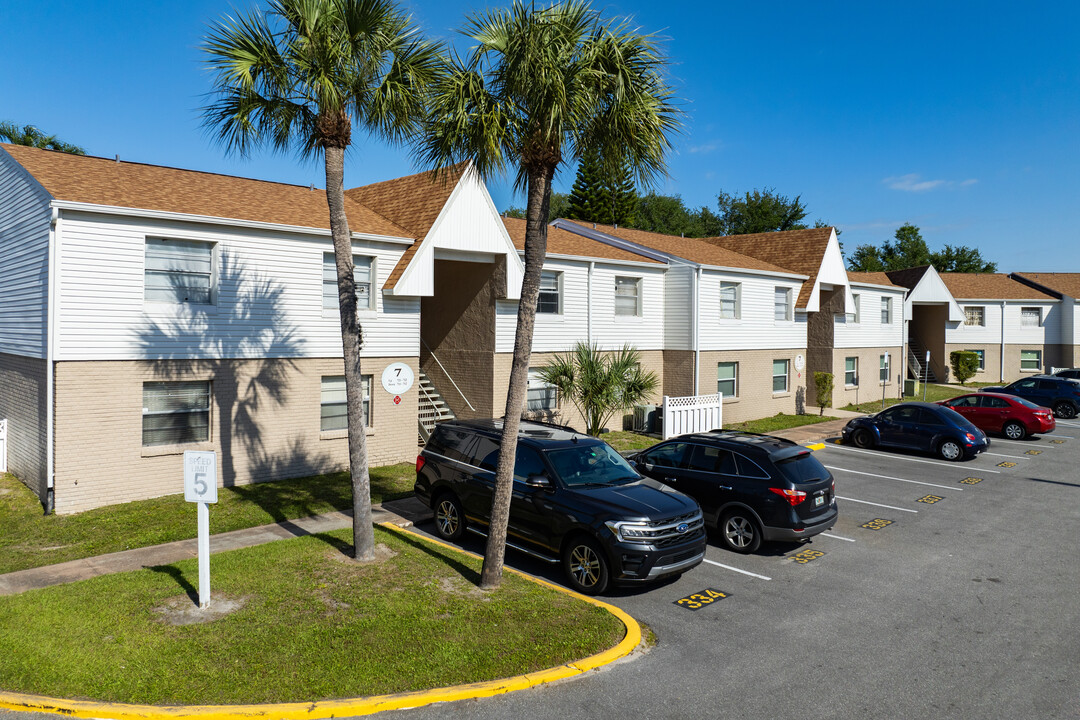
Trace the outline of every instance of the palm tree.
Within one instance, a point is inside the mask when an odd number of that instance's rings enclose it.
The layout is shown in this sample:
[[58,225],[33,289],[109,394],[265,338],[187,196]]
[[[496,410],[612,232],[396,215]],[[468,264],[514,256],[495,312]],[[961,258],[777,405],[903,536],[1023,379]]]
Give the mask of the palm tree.
[[420,38],[411,18],[388,0],[269,0],[269,11],[237,18],[225,17],[211,28],[203,44],[216,82],[212,102],[204,108],[204,123],[229,150],[244,154],[264,143],[279,151],[295,150],[303,157],[323,157],[331,234],[335,253],[348,412],[349,456],[353,493],[353,530],[355,558],[365,560],[375,557],[360,364],[362,333],[358,320],[350,231],[344,207],[343,165],[354,122],[366,131],[394,143],[403,141],[420,126],[428,88],[438,70],[439,47]]
[[427,166],[438,169],[469,158],[484,179],[513,166],[516,177],[515,188],[526,192],[525,266],[489,532],[480,588],[496,588],[501,580],[518,429],[524,401],[541,271],[546,251],[552,179],[562,164],[595,153],[614,168],[625,164],[646,184],[661,172],[670,134],[679,127],[679,112],[672,103],[672,93],[661,74],[665,61],[653,37],[634,32],[626,22],[608,23],[583,0],[568,0],[540,8],[515,0],[512,8],[478,13],[470,18],[461,32],[476,43],[464,58],[452,55],[434,90],[427,131],[417,152]]
[[545,383],[555,386],[562,397],[570,400],[586,423],[586,433],[598,436],[615,412],[628,409],[644,401],[655,389],[658,383],[655,373],[641,370],[639,352],[627,345],[617,352],[606,355],[597,345],[579,342],[570,352],[558,354],[547,366],[540,369],[539,374]]
[[85,155],[86,151],[80,147],[60,140],[54,135],[48,135],[32,125],[18,126],[13,122],[0,121],[0,140],[5,140],[14,144],[58,151],[78,155]]

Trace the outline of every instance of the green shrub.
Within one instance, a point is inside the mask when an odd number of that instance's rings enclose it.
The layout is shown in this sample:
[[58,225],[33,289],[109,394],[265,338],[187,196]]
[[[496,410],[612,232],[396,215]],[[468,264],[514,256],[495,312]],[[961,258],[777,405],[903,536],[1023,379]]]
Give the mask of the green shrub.
[[950,353],[950,363],[953,376],[962,386],[969,379],[975,376],[979,368],[979,359],[978,354],[968,351],[954,351]]
[[814,381],[816,389],[817,401],[819,408],[819,415],[823,413],[824,408],[828,407],[832,407],[832,395],[834,384],[834,377],[832,373],[818,371],[814,373]]

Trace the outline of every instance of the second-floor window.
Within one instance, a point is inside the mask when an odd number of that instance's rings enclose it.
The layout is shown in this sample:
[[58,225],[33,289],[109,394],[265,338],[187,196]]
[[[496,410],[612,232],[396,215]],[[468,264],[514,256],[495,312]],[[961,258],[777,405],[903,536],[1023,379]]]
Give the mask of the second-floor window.
[[776,287],[774,290],[774,319],[778,321],[790,321],[792,318],[792,309],[791,304],[792,292],[790,288]]
[[641,316],[641,279],[632,277],[615,277],[615,316]]
[[147,239],[145,255],[144,300],[152,303],[213,305],[214,270],[213,252],[214,245],[206,242],[168,239]]
[[[374,309],[372,297],[372,275],[373,263],[371,257],[354,255],[353,259],[354,267],[354,278],[356,286],[357,310],[369,310]],[[339,309],[336,261],[333,253],[324,253],[323,272],[323,307],[327,309]]]
[[985,308],[982,306],[965,306],[965,320],[964,324],[967,326],[985,326]]
[[720,318],[727,319],[738,319],[740,316],[740,284],[732,282],[720,282]]
[[892,298],[881,298],[881,324],[890,324],[892,321]]
[[1021,326],[1026,327],[1037,327],[1041,325],[1041,309],[1038,307],[1021,307]]
[[561,314],[561,293],[562,273],[551,271],[542,271],[536,313],[541,314]]

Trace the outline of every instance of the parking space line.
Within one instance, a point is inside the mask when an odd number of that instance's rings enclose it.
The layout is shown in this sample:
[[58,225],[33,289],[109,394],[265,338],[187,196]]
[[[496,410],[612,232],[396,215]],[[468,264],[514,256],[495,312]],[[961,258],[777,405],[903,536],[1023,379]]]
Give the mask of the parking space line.
[[825,465],[828,469],[886,479],[899,481],[909,483],[953,490],[958,490],[953,486],[947,486],[945,485],[899,478],[872,473]]
[[[888,457],[889,459],[904,460],[914,462],[937,465],[947,467],[957,468],[957,463],[934,461],[908,457],[894,454],[884,455],[876,451],[866,450],[851,448],[841,445],[826,445],[826,449],[840,449],[849,452],[872,455],[879,457]],[[999,474],[1001,471],[987,469],[982,471]]]
[[820,536],[850,542],[856,542],[856,540],[854,539],[841,536],[830,533],[821,533]]
[[1018,441],[1000,438],[993,438],[993,444],[996,445],[1002,443],[1018,444],[1026,446],[1031,447],[1037,443],[1028,440]]
[[1061,420],[1057,420],[1056,423],[1058,425],[1063,425],[1063,426],[1076,428],[1080,427],[1080,423],[1070,422],[1065,421]]
[[739,573],[761,579],[768,581],[772,579],[766,576],[747,571],[737,568],[719,563],[705,558],[703,562]]
[[1011,455],[999,453],[986,452],[982,454],[990,456],[995,456],[1011,458],[1022,459],[1030,459],[1030,457],[1025,456],[1021,456]]
[[918,513],[917,510],[903,508],[877,503],[840,496],[835,496],[837,499],[884,508],[894,510],[912,513]]

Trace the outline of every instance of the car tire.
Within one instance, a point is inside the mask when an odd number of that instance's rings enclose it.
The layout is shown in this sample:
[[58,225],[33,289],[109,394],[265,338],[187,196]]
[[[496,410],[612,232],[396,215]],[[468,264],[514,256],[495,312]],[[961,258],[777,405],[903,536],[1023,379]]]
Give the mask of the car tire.
[[1059,402],[1053,406],[1053,412],[1056,417],[1063,419],[1071,419],[1077,416],[1077,410],[1075,406],[1068,402]]
[[459,500],[453,493],[443,493],[437,497],[433,507],[435,518],[435,529],[438,536],[445,540],[456,541],[462,537],[466,528],[466,520]]
[[610,581],[610,567],[606,554],[592,538],[581,535],[572,539],[565,547],[562,559],[564,573],[569,585],[578,592],[588,595],[600,594],[606,590]]
[[1027,433],[1026,429],[1023,424],[1015,421],[1011,421],[1006,423],[1003,429],[1003,434],[1008,438],[1012,440],[1022,440],[1026,437]]
[[741,510],[733,510],[725,513],[721,519],[719,526],[721,540],[727,549],[737,553],[746,554],[754,552],[760,547],[762,539],[762,532],[757,522],[748,511]]
[[963,450],[959,443],[954,440],[949,439],[945,439],[938,445],[938,453],[941,458],[950,461],[962,460],[964,454]]
[[874,439],[872,433],[868,430],[864,428],[860,428],[855,431],[852,437],[852,440],[855,445],[860,448],[869,449],[874,447]]

